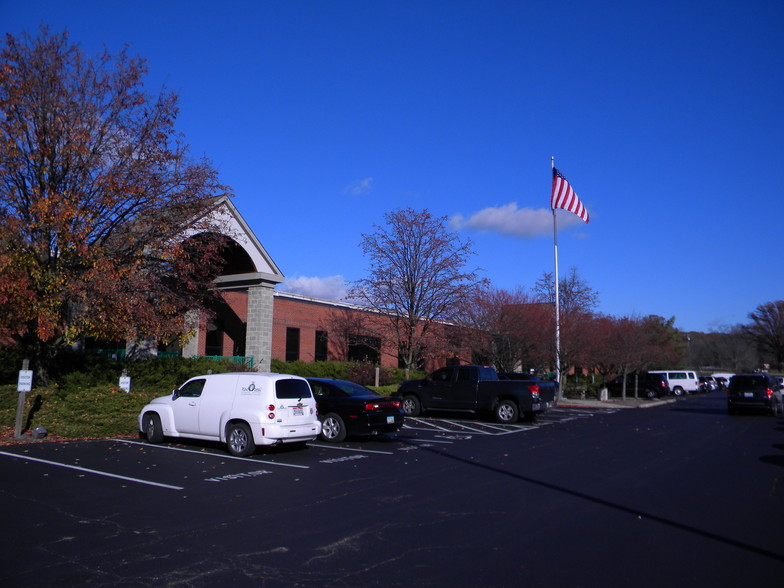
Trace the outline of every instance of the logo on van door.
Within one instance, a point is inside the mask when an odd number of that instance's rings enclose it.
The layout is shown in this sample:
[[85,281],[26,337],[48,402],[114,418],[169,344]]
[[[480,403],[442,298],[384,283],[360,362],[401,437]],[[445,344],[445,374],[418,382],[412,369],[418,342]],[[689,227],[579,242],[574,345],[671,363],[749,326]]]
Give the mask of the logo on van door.
[[244,395],[257,395],[255,396],[261,395],[261,389],[256,387],[253,381],[246,387],[241,387],[241,394]]

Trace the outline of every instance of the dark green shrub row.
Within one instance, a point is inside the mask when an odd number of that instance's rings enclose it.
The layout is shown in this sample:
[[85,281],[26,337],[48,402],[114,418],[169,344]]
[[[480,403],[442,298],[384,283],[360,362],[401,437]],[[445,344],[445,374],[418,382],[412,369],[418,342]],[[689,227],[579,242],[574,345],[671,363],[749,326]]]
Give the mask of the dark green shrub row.
[[[272,372],[284,373],[306,377],[312,377],[331,378],[349,380],[367,386],[375,386],[375,365],[362,362],[313,362],[309,363],[300,361],[289,362],[273,359],[271,363]],[[384,386],[394,386],[407,379],[403,369],[381,368],[379,375],[379,385]],[[412,372],[408,379],[422,378],[425,374],[421,372]]]

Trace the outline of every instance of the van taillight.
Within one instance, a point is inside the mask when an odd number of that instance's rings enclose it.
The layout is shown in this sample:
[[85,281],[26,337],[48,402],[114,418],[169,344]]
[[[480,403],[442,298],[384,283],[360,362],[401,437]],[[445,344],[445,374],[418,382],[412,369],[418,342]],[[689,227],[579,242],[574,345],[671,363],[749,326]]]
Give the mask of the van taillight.
[[267,406],[268,410],[268,411],[273,412],[275,410],[275,406],[272,404],[271,404]]
[[275,419],[275,407],[273,404],[269,404],[267,408],[269,412],[268,414],[268,418],[272,420],[273,419]]

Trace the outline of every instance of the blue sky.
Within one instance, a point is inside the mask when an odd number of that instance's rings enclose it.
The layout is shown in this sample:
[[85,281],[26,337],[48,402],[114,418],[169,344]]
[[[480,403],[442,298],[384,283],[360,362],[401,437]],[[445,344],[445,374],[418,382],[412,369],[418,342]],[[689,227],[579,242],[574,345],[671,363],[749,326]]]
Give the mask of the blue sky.
[[368,265],[359,248],[361,234],[384,222],[383,214],[406,206],[449,218],[452,228],[473,241],[477,254],[473,261],[497,288],[529,288],[554,265],[552,219],[549,209],[551,155],[592,215],[588,225],[569,213],[558,214],[559,267],[563,276],[572,266],[600,296],[598,311],[617,316],[658,314],[685,330],[712,331],[742,322],[759,304],[784,298],[784,201],[778,178],[784,156],[784,4],[781,0],[628,2],[624,1],[340,1],[98,1],[0,0],[0,22],[5,33],[36,32],[41,22],[70,35],[90,55],[106,47],[114,54],[125,44],[149,61],[148,91],[156,94],[164,85],[181,96],[178,124],[195,156],[207,155],[235,194],[235,204],[287,278],[285,289],[319,297],[339,297],[346,282],[366,277]]

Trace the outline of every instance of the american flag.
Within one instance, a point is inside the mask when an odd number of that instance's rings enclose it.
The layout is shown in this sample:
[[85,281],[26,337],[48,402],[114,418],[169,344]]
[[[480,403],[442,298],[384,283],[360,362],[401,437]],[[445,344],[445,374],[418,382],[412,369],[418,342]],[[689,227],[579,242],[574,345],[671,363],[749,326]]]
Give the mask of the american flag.
[[553,177],[551,201],[551,207],[553,210],[557,208],[564,209],[573,213],[580,217],[584,222],[589,223],[589,213],[576,194],[568,182],[559,170],[553,167]]

